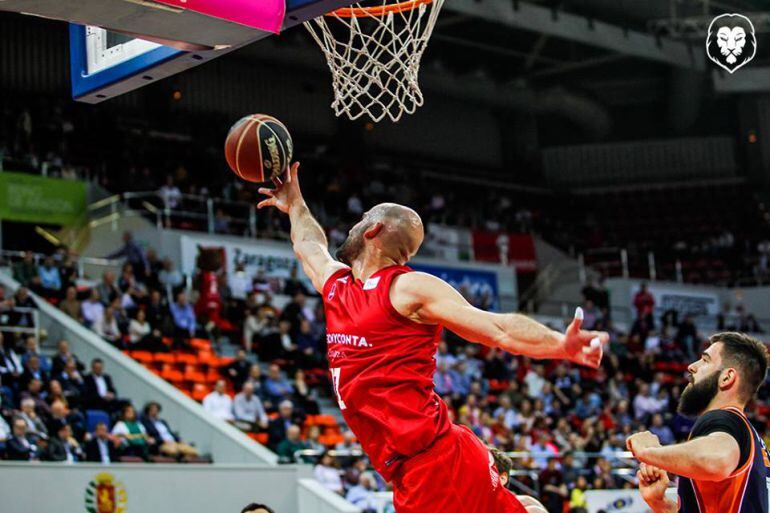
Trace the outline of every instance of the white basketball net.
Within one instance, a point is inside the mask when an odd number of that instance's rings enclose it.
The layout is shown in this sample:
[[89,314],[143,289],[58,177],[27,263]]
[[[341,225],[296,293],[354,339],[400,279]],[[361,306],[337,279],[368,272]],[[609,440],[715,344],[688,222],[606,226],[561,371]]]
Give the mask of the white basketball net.
[[[426,47],[444,0],[434,0],[409,10],[377,16],[370,14],[360,17],[343,18],[335,14],[324,16],[303,23],[325,54],[328,66],[332,72],[334,96],[332,107],[337,116],[346,115],[353,121],[366,114],[376,123],[387,117],[396,123],[404,113],[413,114],[423,103],[423,96],[419,87],[418,78],[421,58]],[[394,4],[393,0],[380,0],[383,6]],[[354,4],[352,8],[361,8],[361,4]]]

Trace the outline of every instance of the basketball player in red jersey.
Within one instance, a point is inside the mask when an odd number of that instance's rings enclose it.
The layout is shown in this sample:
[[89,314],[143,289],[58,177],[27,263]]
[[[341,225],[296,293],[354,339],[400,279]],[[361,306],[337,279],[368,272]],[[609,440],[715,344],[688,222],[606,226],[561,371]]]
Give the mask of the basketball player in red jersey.
[[[691,431],[689,440],[680,444],[661,446],[657,436],[647,431],[632,435],[627,441],[628,448],[641,463],[638,475],[640,492],[654,513],[768,513],[768,493],[770,486],[770,456],[761,437],[745,417],[744,410],[766,378],[768,363],[768,350],[762,342],[741,333],[727,332],[713,335],[710,339],[711,343],[699,360],[689,366],[690,382],[681,395],[678,410],[684,415],[699,416]],[[679,476],[677,502],[664,496],[669,483],[668,471]]]
[[257,207],[273,206],[290,216],[293,248],[324,302],[327,320],[328,357],[334,389],[345,421],[358,438],[376,470],[387,480],[393,482],[395,507],[398,513],[518,513],[543,511],[536,501],[529,501],[526,507],[502,486],[491,453],[469,429],[451,424],[446,406],[434,391],[435,355],[441,330],[445,327],[469,341],[536,358],[559,358],[598,368],[607,334],[580,330],[582,315],[578,315],[563,335],[519,314],[494,314],[474,308],[449,284],[431,275],[413,271],[403,265],[417,253],[424,236],[421,218],[412,209],[392,203],[380,204],[367,211],[337,252],[338,261],[330,257],[326,235],[310,212],[302,196],[297,178],[298,162],[293,164],[283,183],[277,182],[275,189],[259,189],[266,197]]

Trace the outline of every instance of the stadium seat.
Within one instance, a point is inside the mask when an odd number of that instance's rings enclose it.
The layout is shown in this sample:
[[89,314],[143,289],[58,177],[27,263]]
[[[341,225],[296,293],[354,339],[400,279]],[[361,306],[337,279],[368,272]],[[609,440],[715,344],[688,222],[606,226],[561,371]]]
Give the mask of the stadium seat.
[[176,363],[176,356],[172,353],[155,353],[154,356],[154,362],[171,363]]
[[187,381],[195,383],[205,383],[206,379],[206,374],[202,372],[199,366],[195,365],[185,365],[184,378]]
[[104,422],[108,427],[111,427],[110,418],[107,412],[100,410],[86,410],[86,428],[89,433],[92,433],[95,429],[96,425],[100,422]]
[[176,354],[176,362],[182,364],[194,365],[198,363],[197,355],[186,353]]
[[152,352],[146,351],[131,351],[130,356],[137,361],[146,364],[150,363],[154,361],[154,356]]
[[183,373],[179,370],[175,369],[173,365],[169,364],[165,364],[161,373],[161,377],[168,381],[175,382],[180,382],[184,381],[184,377]]

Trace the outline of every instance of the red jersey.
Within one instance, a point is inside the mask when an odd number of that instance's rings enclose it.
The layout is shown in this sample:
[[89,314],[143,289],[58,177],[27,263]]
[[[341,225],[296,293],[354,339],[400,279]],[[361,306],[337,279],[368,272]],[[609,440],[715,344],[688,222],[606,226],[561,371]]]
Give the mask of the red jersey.
[[435,356],[441,330],[441,326],[419,324],[399,314],[390,303],[389,293],[393,278],[413,270],[404,266],[391,266],[379,270],[364,282],[354,278],[350,269],[343,269],[333,274],[323,287],[323,299],[326,313],[328,357],[335,392],[345,421],[357,437],[373,466],[385,479],[390,480],[395,470],[403,460],[425,450],[440,436],[448,432],[451,426],[446,405],[434,391]]

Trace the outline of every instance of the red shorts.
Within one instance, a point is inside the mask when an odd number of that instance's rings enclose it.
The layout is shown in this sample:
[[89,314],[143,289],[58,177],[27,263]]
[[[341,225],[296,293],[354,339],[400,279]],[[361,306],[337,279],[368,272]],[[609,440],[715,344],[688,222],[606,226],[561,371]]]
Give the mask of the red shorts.
[[396,471],[393,477],[394,505],[397,513],[423,513],[430,512],[453,513],[527,513],[512,492],[503,487],[490,453],[483,443],[466,427],[453,425],[451,429],[428,449],[404,461]]

